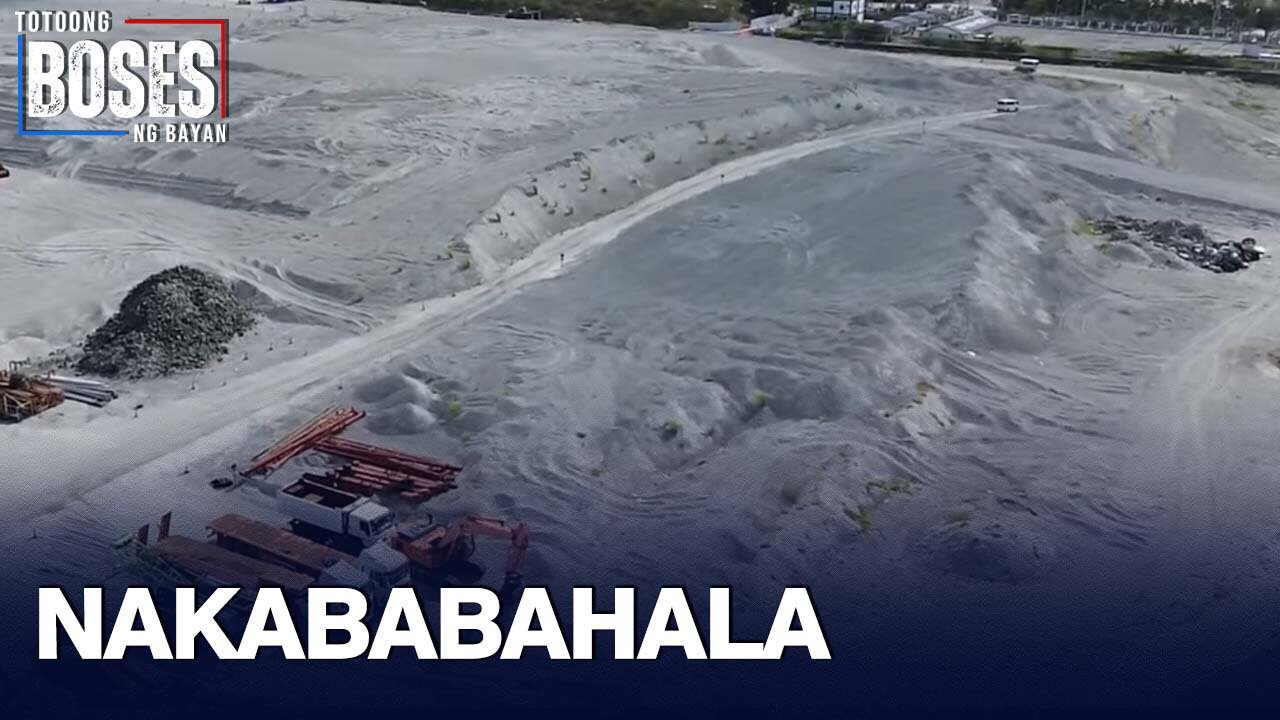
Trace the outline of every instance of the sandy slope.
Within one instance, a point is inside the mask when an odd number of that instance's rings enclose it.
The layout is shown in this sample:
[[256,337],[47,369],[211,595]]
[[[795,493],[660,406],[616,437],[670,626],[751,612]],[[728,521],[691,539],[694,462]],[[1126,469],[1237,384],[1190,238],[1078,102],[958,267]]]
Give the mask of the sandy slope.
[[[147,475],[159,475],[152,461],[170,470],[200,457],[185,450],[193,442],[220,432],[232,437],[246,437],[249,426],[266,424],[272,428],[295,413],[291,403],[324,403],[336,379],[359,371],[372,358],[391,363],[420,346],[513,298],[523,287],[557,276],[564,268],[644,220],[727,182],[748,178],[789,161],[859,141],[919,133],[921,120],[913,119],[869,128],[845,131],[731,161],[653,193],[633,205],[544,242],[525,257],[475,288],[407,309],[395,319],[370,331],[301,358],[268,367],[222,388],[152,406],[135,418],[127,414],[92,421],[75,431],[81,439],[68,443],[66,427],[29,423],[12,428],[16,444],[4,455],[16,473],[65,477],[67,488],[91,488],[97,478],[112,477],[135,470]],[[13,496],[7,509],[17,518],[30,516],[32,510],[53,508],[45,487],[32,486],[29,499]],[[994,115],[993,111],[986,110],[931,119],[936,130]],[[51,462],[47,448],[65,445]],[[106,447],[124,450],[103,457]],[[146,443],[135,442],[140,437],[150,438]]]

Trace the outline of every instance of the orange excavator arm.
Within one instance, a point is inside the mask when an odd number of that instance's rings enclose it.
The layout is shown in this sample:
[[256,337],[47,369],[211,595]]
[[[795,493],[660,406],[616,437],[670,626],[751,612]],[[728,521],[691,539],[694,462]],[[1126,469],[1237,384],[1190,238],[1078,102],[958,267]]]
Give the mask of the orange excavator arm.
[[502,538],[509,538],[511,543],[506,570],[508,580],[520,577],[527,554],[529,543],[529,531],[524,523],[509,523],[499,519],[480,516],[469,516],[458,524],[460,533],[467,532]]

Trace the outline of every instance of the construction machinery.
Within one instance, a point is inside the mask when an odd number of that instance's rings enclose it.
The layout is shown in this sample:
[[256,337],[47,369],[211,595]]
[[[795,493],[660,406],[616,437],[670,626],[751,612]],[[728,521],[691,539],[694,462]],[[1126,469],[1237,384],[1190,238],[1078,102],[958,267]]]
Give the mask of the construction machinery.
[[216,544],[220,547],[314,577],[318,585],[356,587],[368,593],[383,593],[393,587],[407,584],[409,580],[409,562],[403,555],[382,543],[375,544],[355,557],[296,535],[285,530],[242,515],[231,513],[214,519],[207,526]]
[[380,542],[392,529],[396,522],[395,512],[370,499],[315,482],[317,476],[305,473],[300,479],[282,489],[277,496],[279,509],[290,518],[293,532],[323,544],[342,549],[355,554]]
[[338,435],[365,417],[365,412],[352,408],[330,407],[272,446],[252,458],[248,467],[241,473],[247,477],[269,475],[302,453],[316,451],[343,462],[342,466],[309,480],[346,492],[366,496],[382,493],[394,493],[405,502],[417,504],[456,487],[456,479],[463,468],[432,458],[359,442]]
[[60,405],[65,399],[65,394],[62,389],[38,378],[12,371],[0,370],[0,421],[18,422]]
[[459,564],[468,560],[475,551],[475,534],[509,539],[511,544],[506,565],[505,577],[507,584],[519,582],[529,544],[529,531],[524,523],[511,523],[498,519],[473,515],[449,524],[438,524],[430,519],[400,525],[392,535],[390,541],[391,546],[405,555],[415,567],[429,573],[447,573]]
[[356,557],[243,515],[229,513],[207,523],[212,543],[170,534],[171,512],[161,518],[155,543],[150,542],[150,524],[114,542],[112,547],[148,579],[172,586],[195,586],[205,594],[219,587],[240,587],[251,591],[264,587],[280,587],[291,597],[302,597],[309,587],[345,587],[359,589],[376,602],[392,588],[411,585],[410,568],[418,569],[435,581],[477,567],[467,562],[475,552],[475,534],[511,540],[502,592],[504,597],[519,587],[529,543],[529,531],[524,524],[473,515],[451,524],[437,524],[431,519],[402,524],[391,533],[388,542],[375,542]]
[[253,590],[263,587],[277,587],[294,597],[301,597],[307,588],[314,584],[314,577],[234,552],[217,545],[169,533],[171,513],[166,513],[161,519],[158,535],[154,544],[149,542],[150,525],[144,525],[135,533],[113,542],[113,548],[151,580],[176,586],[194,586],[206,593],[220,587],[237,587]]

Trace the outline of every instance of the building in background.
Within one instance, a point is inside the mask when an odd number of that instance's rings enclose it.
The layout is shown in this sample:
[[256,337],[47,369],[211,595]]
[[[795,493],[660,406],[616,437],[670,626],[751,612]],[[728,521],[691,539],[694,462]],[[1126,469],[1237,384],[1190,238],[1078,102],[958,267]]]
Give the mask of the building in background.
[[969,41],[983,39],[990,36],[992,31],[998,24],[997,19],[978,13],[925,29],[920,33],[922,37],[937,40],[946,40]]
[[827,2],[816,2],[811,8],[811,14],[814,20],[821,21],[840,21],[855,20],[860,22],[864,20],[865,12],[865,0],[831,0]]

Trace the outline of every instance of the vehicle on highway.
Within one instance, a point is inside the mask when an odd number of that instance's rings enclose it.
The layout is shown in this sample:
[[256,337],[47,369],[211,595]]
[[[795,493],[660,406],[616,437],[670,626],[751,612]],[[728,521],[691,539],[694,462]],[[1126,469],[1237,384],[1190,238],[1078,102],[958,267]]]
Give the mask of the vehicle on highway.
[[997,112],[1018,112],[1020,103],[1016,98],[1002,98],[997,100],[996,105]]
[[1030,74],[1036,72],[1040,62],[1038,59],[1026,57],[1028,58],[1021,58],[1016,69],[1019,72]]

